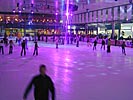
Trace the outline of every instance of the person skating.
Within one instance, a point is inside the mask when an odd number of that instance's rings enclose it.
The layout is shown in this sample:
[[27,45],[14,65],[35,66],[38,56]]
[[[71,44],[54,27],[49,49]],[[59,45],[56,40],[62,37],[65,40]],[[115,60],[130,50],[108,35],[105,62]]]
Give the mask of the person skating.
[[73,36],[72,34],[70,38],[71,44],[73,44]]
[[35,43],[33,56],[36,54],[37,56],[38,54],[38,47],[39,49],[38,44],[37,42],[33,42]]
[[58,49],[59,41],[59,37],[56,37],[55,41],[56,45],[56,49]]
[[13,48],[14,44],[12,40],[10,40],[9,43],[9,54],[12,54],[13,52]]
[[89,47],[93,46],[92,45],[89,39],[87,39],[87,46]]
[[22,48],[21,53],[21,57],[24,51],[24,57],[26,54],[26,46],[25,41],[24,39],[21,45]]
[[51,79],[47,74],[46,76],[46,66],[44,65],[40,65],[40,70],[39,68],[40,74],[34,77],[26,89],[24,93],[23,100],[26,100],[28,95],[28,94],[32,88],[33,85],[34,87],[34,96],[35,100],[49,100],[49,91],[50,91],[52,96],[50,100],[55,100],[55,89],[54,84]]
[[93,50],[96,50],[97,42],[96,38],[94,42]]
[[25,39],[25,46],[27,50],[28,48],[28,41],[26,37]]
[[103,47],[105,51],[105,40],[103,38],[102,40],[101,51]]
[[122,54],[126,55],[125,47],[126,47],[125,41],[124,40],[121,46],[122,48]]
[[2,39],[0,42],[0,54],[1,52],[4,56],[4,41]]
[[79,38],[80,38],[78,34],[76,37],[76,47],[79,47]]
[[107,45],[107,53],[110,53],[111,52],[110,48],[111,44],[111,41],[109,37]]

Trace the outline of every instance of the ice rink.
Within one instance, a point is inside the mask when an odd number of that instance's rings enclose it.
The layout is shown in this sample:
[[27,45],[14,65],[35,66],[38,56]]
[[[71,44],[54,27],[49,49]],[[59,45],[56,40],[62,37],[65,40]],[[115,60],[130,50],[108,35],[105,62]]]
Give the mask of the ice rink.
[[[39,56],[32,56],[33,52],[33,43],[29,43],[29,46],[27,51],[27,55],[21,57],[20,54],[21,47],[17,46],[14,47],[14,53],[11,55],[8,54],[8,47],[5,47],[5,55],[0,55],[0,100],[22,100],[23,94],[26,87],[34,75],[39,73],[38,69],[40,64],[45,64],[47,67],[47,73],[53,80],[55,85],[56,91],[56,100],[133,100],[133,48],[126,48],[127,55],[122,55],[120,47],[111,46],[111,52],[109,55],[105,50],[100,50],[100,46],[99,44],[96,51],[92,51],[92,47],[87,47],[85,43],[80,43],[79,49],[74,45],[64,45],[59,46],[59,50],[55,49],[55,45],[50,43],[38,42],[39,48]],[[27,100],[33,100],[33,91],[31,91],[29,95]]]

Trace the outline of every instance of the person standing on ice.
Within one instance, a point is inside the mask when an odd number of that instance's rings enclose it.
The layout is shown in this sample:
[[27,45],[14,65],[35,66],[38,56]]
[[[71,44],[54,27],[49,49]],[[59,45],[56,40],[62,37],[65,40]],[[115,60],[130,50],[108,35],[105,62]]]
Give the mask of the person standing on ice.
[[79,38],[80,38],[78,34],[76,37],[76,47],[79,47]]
[[96,50],[97,43],[97,39],[95,39],[94,43],[93,50]]
[[13,48],[14,44],[12,40],[10,40],[9,43],[9,54],[12,54],[13,52]]
[[25,44],[27,50],[28,48],[28,41],[26,37],[25,39]]
[[[23,96],[23,100],[26,100],[28,95],[28,94],[32,88],[33,85],[34,87],[34,99],[36,100],[55,100],[55,89],[54,84],[50,77],[46,74],[46,66],[44,65],[40,65],[40,70],[39,68],[40,74],[36,76],[32,79],[30,83],[26,89]],[[49,90],[51,93],[51,97],[52,95],[51,99],[49,99]]]
[[101,51],[103,47],[105,51],[105,40],[103,38],[102,40]]
[[59,41],[59,37],[56,37],[55,41],[56,47],[56,49],[58,49]]
[[111,52],[110,48],[111,44],[111,41],[109,37],[107,45],[107,53],[110,53]]
[[122,48],[122,54],[126,55],[125,47],[126,47],[125,41],[124,40],[121,46]]
[[38,54],[38,47],[39,49],[38,44],[37,42],[33,42],[35,43],[33,56],[36,54],[37,57]]
[[26,46],[25,41],[24,39],[21,45],[22,49],[21,50],[21,57],[24,51],[24,57],[26,54]]

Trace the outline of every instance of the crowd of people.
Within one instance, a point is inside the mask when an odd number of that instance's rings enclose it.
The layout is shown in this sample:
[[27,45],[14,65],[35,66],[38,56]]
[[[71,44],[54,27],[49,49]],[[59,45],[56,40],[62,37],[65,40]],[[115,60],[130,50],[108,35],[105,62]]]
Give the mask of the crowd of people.
[[[66,42],[66,44],[72,44],[76,44],[76,47],[79,47],[80,41],[84,41],[85,39],[85,37],[81,37],[78,33],[78,35],[74,36],[76,35],[57,36],[53,36],[53,39],[52,37],[54,44],[55,42],[56,49],[58,49],[60,44],[63,45],[65,44],[65,40]],[[3,54],[4,54],[4,47],[7,46],[5,47],[9,46],[9,54],[12,54],[13,52],[13,51],[15,44],[13,40],[8,40],[8,39],[6,36],[4,39],[0,41],[0,53]],[[19,45],[17,46],[21,46],[21,50],[20,55],[23,56],[23,55],[26,56],[26,52],[28,49],[28,39],[24,37],[22,38],[16,38],[16,43]],[[105,50],[106,48],[106,44],[107,46],[107,53],[110,53],[111,51],[111,39],[106,37],[102,37],[101,46],[101,50],[103,49]],[[92,46],[93,43],[93,50],[96,50],[97,48],[97,46],[99,38],[98,36],[93,37],[93,39],[93,40],[90,41],[90,39],[92,39],[92,38],[89,37],[91,36],[86,36],[87,44],[88,46]],[[38,47],[39,49],[38,42],[36,41],[41,41],[37,39],[33,41],[34,43],[34,47],[33,56],[36,55],[37,57],[38,53]],[[126,51],[125,50],[126,44],[124,40],[122,44],[121,43],[122,53],[126,55]],[[46,39],[46,42],[48,42],[48,36]]]

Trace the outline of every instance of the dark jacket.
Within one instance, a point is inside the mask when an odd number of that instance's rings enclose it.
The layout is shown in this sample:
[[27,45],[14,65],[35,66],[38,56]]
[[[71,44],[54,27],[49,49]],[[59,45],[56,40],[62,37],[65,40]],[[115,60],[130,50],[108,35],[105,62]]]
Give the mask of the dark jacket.
[[21,48],[25,48],[25,44],[26,46],[25,42],[22,42],[21,46],[23,47]]
[[33,84],[34,86],[34,96],[35,100],[49,100],[49,89],[52,95],[52,100],[55,100],[55,90],[54,85],[50,77],[46,75],[42,76],[44,75],[38,75],[34,77],[28,86],[24,94],[24,98],[27,98],[27,96],[32,87]]

